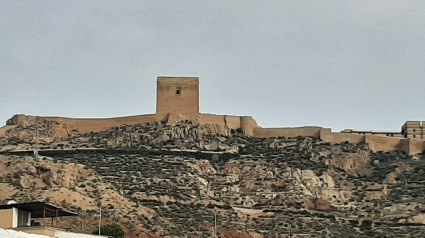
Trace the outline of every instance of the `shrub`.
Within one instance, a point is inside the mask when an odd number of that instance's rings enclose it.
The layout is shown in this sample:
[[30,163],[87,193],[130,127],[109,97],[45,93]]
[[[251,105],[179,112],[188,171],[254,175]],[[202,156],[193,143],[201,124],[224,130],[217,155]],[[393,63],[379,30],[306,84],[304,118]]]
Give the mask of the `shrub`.
[[[100,230],[101,231],[100,234],[103,235],[110,236],[114,238],[124,238],[125,236],[125,234],[122,228],[117,224],[109,224],[111,225],[106,225],[101,227]],[[93,234],[99,234],[99,229],[96,229],[96,230],[91,233]]]

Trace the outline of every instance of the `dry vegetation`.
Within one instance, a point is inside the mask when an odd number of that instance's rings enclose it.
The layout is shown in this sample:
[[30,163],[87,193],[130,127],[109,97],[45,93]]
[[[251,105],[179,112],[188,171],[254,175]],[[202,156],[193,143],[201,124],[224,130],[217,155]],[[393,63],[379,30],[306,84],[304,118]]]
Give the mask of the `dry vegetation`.
[[218,233],[222,237],[422,237],[425,232],[425,188],[424,161],[421,156],[415,157],[399,152],[375,153],[368,151],[366,145],[354,145],[347,143],[335,145],[311,138],[293,138],[260,139],[248,137],[239,131],[232,131],[229,136],[213,135],[208,129],[190,121],[172,127],[165,124],[155,124],[118,127],[104,132],[85,135],[72,134],[67,138],[45,140],[41,142],[42,151],[40,160],[36,161],[24,152],[11,152],[32,147],[34,142],[29,135],[33,128],[13,128],[4,142],[3,155],[0,159],[0,200],[14,199],[20,202],[39,200],[46,201],[80,213],[82,218],[70,220],[63,219],[62,224],[77,230],[89,231],[95,226],[98,203],[103,203],[105,222],[117,222],[125,227],[128,237],[211,237],[214,225],[214,213],[216,213]]

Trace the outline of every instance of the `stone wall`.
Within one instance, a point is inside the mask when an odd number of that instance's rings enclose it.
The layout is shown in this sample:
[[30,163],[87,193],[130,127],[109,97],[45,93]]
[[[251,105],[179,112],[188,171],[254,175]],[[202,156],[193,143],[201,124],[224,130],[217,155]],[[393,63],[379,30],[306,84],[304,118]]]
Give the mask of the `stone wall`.
[[324,141],[337,144],[347,142],[354,144],[357,144],[365,142],[365,136],[360,134],[344,133],[333,133],[332,134],[331,129],[326,128],[322,128],[320,131],[320,138]]
[[6,125],[13,125],[27,127],[25,126],[33,125],[36,123],[37,117],[33,116],[29,116],[22,114],[19,114],[15,115],[10,119],[6,121]]
[[319,138],[326,142],[336,144],[348,142],[353,144],[366,143],[368,144],[369,149],[375,152],[380,151],[388,152],[393,151],[402,151],[411,154],[415,154],[422,153],[425,149],[425,141],[423,140],[417,139],[393,137],[388,137],[380,135],[373,135],[365,134],[367,135],[347,133],[332,133],[331,129],[316,127],[301,127],[299,128],[258,128],[254,129],[254,137],[262,138],[279,137],[284,137],[291,138],[299,136]]
[[[337,144],[347,142],[354,144],[367,143],[372,151],[395,151],[397,150],[412,154],[422,153],[425,149],[424,140],[420,139],[388,137],[379,135],[344,133],[333,133],[330,129],[318,127],[277,128],[263,128],[259,127],[254,119],[248,116],[243,117],[222,115],[190,113],[182,114],[173,112],[166,114],[156,114],[103,119],[78,119],[58,117],[39,117],[39,119],[55,121],[64,125],[69,129],[77,131],[82,134],[105,131],[111,128],[126,125],[149,124],[147,123],[166,122],[172,125],[184,120],[196,121],[201,125],[208,127],[210,132],[216,134],[229,135],[231,130],[235,130],[240,128],[248,135],[255,137],[262,138],[281,137],[292,138],[300,136],[307,137],[319,138],[326,142]],[[7,129],[19,126],[26,127],[35,125],[38,117],[22,115],[16,115],[8,121],[8,125],[0,129],[0,139],[5,136]]]
[[[231,116],[224,115],[204,114],[199,114],[197,121],[202,125],[213,125],[219,128],[222,128],[222,130],[227,131],[227,135],[229,133],[231,129],[235,130],[240,128],[245,131],[245,133],[251,136],[253,136],[253,132],[254,128],[258,128],[257,124],[253,118],[248,116],[247,117]],[[219,133],[222,134],[224,133]]]
[[256,122],[253,118],[249,116],[244,116],[246,117],[241,117],[240,121],[241,123],[241,129],[247,134],[252,136],[256,136],[254,134],[254,130],[258,128],[260,128],[259,127]]
[[409,153],[412,154],[422,153],[425,149],[425,141],[420,139],[412,139],[410,138],[408,139],[409,143]]
[[[211,128],[211,131],[218,134],[228,135],[231,129],[235,130],[241,128],[246,131],[248,135],[253,135],[253,129],[258,127],[255,121],[252,117],[245,117],[221,115],[188,113],[184,114],[171,112],[167,114],[159,114],[143,115],[123,117],[102,119],[80,119],[60,117],[38,117],[41,124],[42,120],[54,121],[67,126],[77,131],[82,134],[87,134],[93,132],[99,132],[107,130],[114,127],[118,127],[124,125],[132,125],[153,123],[160,122],[166,122],[171,125],[174,125],[181,121],[197,121],[201,125],[205,125]],[[17,126],[27,127],[30,126],[35,126],[37,122],[37,116],[16,115],[8,120],[9,125],[0,129],[0,137],[5,135],[7,129]]]
[[378,151],[393,151],[397,150],[409,153],[409,140],[401,138],[384,137],[380,136],[370,135],[365,135],[365,141],[368,145],[369,149],[375,152]]
[[150,115],[145,115],[122,117],[102,119],[82,119],[59,117],[41,117],[21,115],[16,115],[7,121],[12,124],[9,124],[5,127],[18,126],[26,127],[31,126],[35,126],[37,123],[37,117],[39,121],[46,120],[55,121],[62,124],[69,126],[77,131],[82,134],[86,134],[92,132],[97,132],[104,131],[110,128],[125,125],[131,125],[153,123],[157,121],[157,119],[165,119],[163,118],[159,118],[155,114]]
[[320,134],[321,128],[319,127],[296,127],[294,128],[256,128],[252,131],[254,131],[253,136],[256,137],[260,138],[279,137],[293,138],[298,136],[307,137],[320,138]]
[[123,125],[128,125],[143,124],[152,123],[156,122],[156,118],[154,114],[150,115],[145,115],[125,117],[114,118],[102,119],[78,119],[55,117],[46,117],[45,119],[56,121],[63,124],[67,124],[75,127],[80,133],[85,134],[92,132],[98,132],[106,130],[113,127],[117,127]]

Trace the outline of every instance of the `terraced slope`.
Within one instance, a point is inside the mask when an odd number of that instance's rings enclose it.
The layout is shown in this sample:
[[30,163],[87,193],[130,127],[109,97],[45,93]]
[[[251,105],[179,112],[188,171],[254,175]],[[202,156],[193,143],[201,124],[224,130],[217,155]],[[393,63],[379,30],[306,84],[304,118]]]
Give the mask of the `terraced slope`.
[[[425,233],[425,189],[424,160],[420,155],[413,157],[400,152],[384,153],[370,153],[365,145],[356,146],[346,143],[335,145],[311,138],[293,138],[262,139],[247,137],[243,133],[232,131],[231,136],[215,135],[193,122],[185,122],[173,127],[163,124],[126,126],[88,135],[77,135],[43,144],[44,150],[40,154],[49,157],[55,165],[79,164],[94,172],[110,190],[119,193],[131,206],[126,209],[117,209],[124,204],[113,204],[111,199],[105,206],[105,217],[125,225],[129,236],[211,237],[214,230],[214,219],[219,237],[423,237]],[[15,180],[2,180],[2,182],[22,191],[22,178],[15,174]],[[100,189],[96,197],[90,192],[84,196],[105,203]],[[19,140],[14,136],[15,149],[24,144],[31,146],[32,141]],[[8,153],[7,157],[17,161],[25,157],[22,153]],[[85,186],[82,179],[76,187]],[[22,192],[13,198],[19,200]],[[72,205],[78,207],[78,203]]]

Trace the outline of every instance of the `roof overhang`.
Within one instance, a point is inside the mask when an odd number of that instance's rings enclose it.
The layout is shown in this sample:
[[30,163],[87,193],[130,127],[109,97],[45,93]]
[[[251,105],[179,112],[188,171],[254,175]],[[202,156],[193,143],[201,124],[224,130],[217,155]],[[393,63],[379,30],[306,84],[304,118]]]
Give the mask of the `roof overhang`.
[[60,217],[73,216],[77,216],[78,214],[71,212],[44,202],[31,202],[29,203],[20,203],[4,205],[0,205],[0,210],[4,210],[9,209],[16,208],[24,211],[31,212],[31,217],[34,218],[43,218]]

